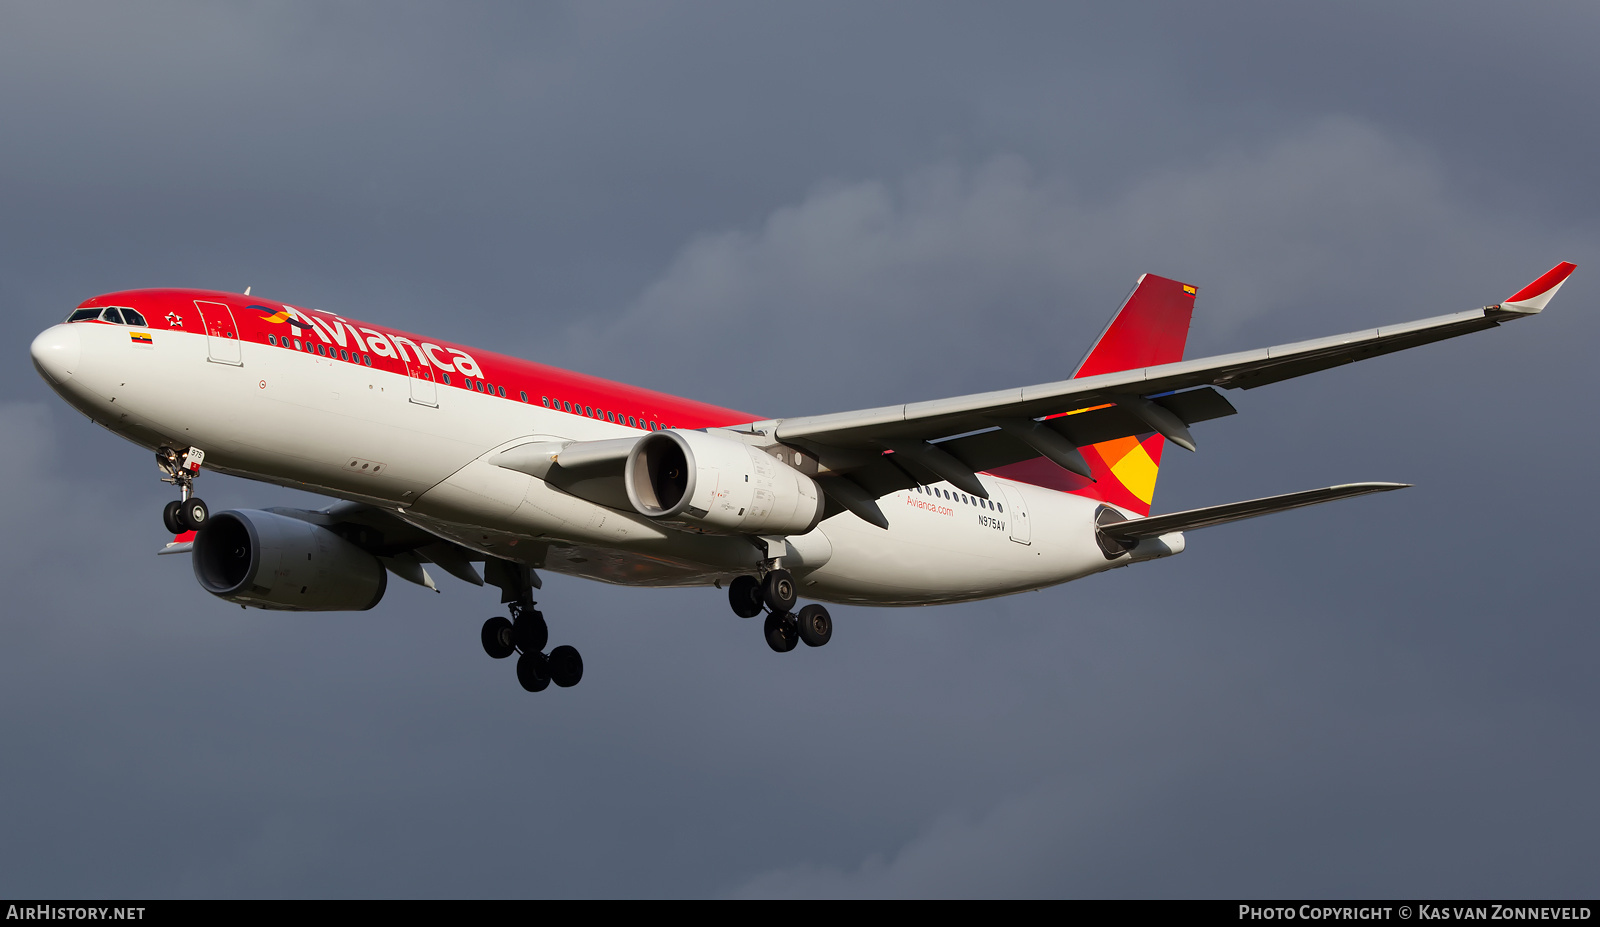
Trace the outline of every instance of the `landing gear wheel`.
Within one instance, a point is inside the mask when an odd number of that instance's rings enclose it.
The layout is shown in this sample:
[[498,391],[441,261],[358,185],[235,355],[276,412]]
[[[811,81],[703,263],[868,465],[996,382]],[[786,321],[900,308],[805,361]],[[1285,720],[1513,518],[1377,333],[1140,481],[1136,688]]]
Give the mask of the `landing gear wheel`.
[[182,503],[176,499],[167,503],[164,507],[162,513],[163,524],[167,532],[176,535],[184,533],[188,529],[181,523],[181,513]]
[[513,640],[513,626],[509,620],[502,616],[496,616],[488,619],[482,627],[481,638],[483,648],[490,658],[501,659],[511,656],[516,650]]
[[801,609],[797,616],[798,632],[800,639],[810,647],[821,647],[830,641],[833,628],[830,615],[822,605],[812,604]]
[[763,600],[760,581],[750,575],[741,575],[733,580],[728,587],[729,600],[733,610],[738,617],[746,619],[759,615],[763,609]]
[[557,686],[565,688],[577,685],[583,674],[583,663],[579,652],[571,645],[563,645],[552,649],[548,659],[549,674],[551,679]]
[[515,622],[513,640],[517,649],[526,654],[541,652],[548,642],[549,630],[541,612],[533,609],[527,609],[518,614]]
[[522,654],[517,663],[517,679],[524,689],[530,692],[539,692],[547,688],[551,680],[547,658],[540,652],[535,651]]
[[794,618],[786,612],[775,612],[769,614],[764,624],[764,634],[769,647],[777,653],[787,653],[795,648],[799,639],[799,631]]
[[205,503],[197,497],[192,497],[180,504],[179,519],[185,530],[193,530],[198,531],[206,525],[209,517],[209,512]]
[[797,588],[792,576],[787,570],[776,569],[767,573],[761,585],[762,599],[773,613],[788,613],[797,602]]

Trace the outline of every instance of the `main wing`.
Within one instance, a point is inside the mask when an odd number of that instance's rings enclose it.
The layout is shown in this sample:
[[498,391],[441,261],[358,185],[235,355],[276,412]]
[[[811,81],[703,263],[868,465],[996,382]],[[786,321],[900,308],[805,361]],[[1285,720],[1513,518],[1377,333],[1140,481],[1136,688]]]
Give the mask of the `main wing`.
[[1118,371],[1014,389],[856,411],[756,422],[730,428],[804,450],[816,458],[821,484],[833,504],[880,525],[887,523],[873,500],[902,488],[945,480],[975,495],[988,496],[975,473],[1042,456],[1069,470],[1089,475],[1077,448],[1129,435],[1157,433],[1192,451],[1195,446],[1187,425],[1235,412],[1216,388],[1250,389],[1313,372],[1486,329],[1542,311],[1576,266],[1564,261],[1498,305],[1401,324],[1238,353]]

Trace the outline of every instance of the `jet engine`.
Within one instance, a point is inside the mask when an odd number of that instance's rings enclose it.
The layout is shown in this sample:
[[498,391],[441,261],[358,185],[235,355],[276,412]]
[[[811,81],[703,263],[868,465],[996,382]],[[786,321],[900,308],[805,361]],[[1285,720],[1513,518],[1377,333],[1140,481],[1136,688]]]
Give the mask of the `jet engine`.
[[195,537],[192,556],[195,574],[202,588],[227,601],[267,609],[302,611],[367,610],[377,605],[386,590],[387,573],[379,559],[328,529],[277,513],[255,510],[231,510],[213,514]]
[[665,430],[652,433],[638,440],[626,458],[625,485],[630,503],[642,515],[713,533],[767,535],[806,534],[822,519],[825,501],[821,489],[811,478],[758,449],[744,443],[696,431]]

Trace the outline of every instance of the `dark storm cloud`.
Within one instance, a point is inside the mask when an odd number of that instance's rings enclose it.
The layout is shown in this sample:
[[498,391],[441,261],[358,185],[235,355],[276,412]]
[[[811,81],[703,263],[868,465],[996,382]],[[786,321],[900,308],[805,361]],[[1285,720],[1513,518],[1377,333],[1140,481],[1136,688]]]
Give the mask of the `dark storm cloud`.
[[[1506,281],[1533,274],[1551,254],[1593,251],[1593,240],[1580,230],[1542,228],[1527,212],[1491,214],[1455,198],[1434,158],[1363,123],[1340,118],[1322,121],[1260,147],[1223,146],[1183,169],[1154,172],[1110,202],[1089,203],[1063,170],[1043,177],[1021,158],[1002,155],[968,170],[947,164],[916,170],[892,181],[824,184],[798,203],[781,207],[754,228],[704,235],[691,242],[624,315],[575,348],[593,370],[610,364],[638,372],[641,355],[650,374],[702,395],[726,389],[725,403],[760,401],[754,412],[776,415],[912,400],[930,390],[976,391],[1015,385],[1020,370],[1042,380],[1064,378],[1141,271],[1158,272],[1200,284],[1205,296],[1192,339],[1193,353],[1219,353],[1257,345],[1246,324],[1275,313],[1315,310],[1316,322],[1290,337],[1314,336],[1398,321],[1404,313],[1438,314],[1507,289]],[[841,369],[874,370],[867,396],[858,381],[812,375],[820,358]],[[1461,253],[1495,253],[1494,262],[1462,272]],[[773,355],[793,360],[792,376],[767,376]],[[1386,228],[1396,239],[1374,239],[1373,227]],[[684,362],[717,355],[717,366]]]
[[[1593,362],[1593,208],[1594,13],[1582,6],[1118,7],[833,5],[146,6],[41,4],[0,11],[0,296],[24,335],[0,384],[6,606],[1,628],[0,890],[12,895],[544,895],[1575,894],[1592,890],[1595,858],[1591,560],[1593,438],[1584,375]],[[443,595],[405,586],[368,614],[302,616],[240,611],[200,592],[183,557],[154,558],[161,488],[148,455],[90,426],[49,394],[20,353],[31,334],[92,293],[139,284],[203,285],[260,292],[772,414],[802,414],[1063,377],[1140,271],[1178,276],[1202,286],[1190,355],[1247,348],[1468,308],[1498,300],[1560,258],[1581,267],[1547,315],[1488,333],[1231,397],[1242,413],[1199,430],[1200,454],[1168,454],[1156,507],[1169,510],[1356,479],[1412,480],[1415,490],[1195,533],[1182,557],[994,603],[919,610],[835,609],[838,637],[826,650],[774,656],[713,590],[649,592],[550,578],[540,605],[589,665],[582,687],[528,699],[475,642],[494,596],[444,579]],[[213,474],[199,484],[214,509],[317,500]]]

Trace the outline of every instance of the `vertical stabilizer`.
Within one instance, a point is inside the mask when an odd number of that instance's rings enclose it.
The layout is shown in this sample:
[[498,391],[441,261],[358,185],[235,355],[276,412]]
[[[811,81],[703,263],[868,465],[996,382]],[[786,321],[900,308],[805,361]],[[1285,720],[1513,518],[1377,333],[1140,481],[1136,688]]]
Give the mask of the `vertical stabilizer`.
[[[1073,373],[1074,379],[1175,362],[1182,360],[1198,288],[1170,279],[1145,273]],[[1149,514],[1165,439],[1154,432],[1112,440],[1080,449],[1094,474],[1093,482],[1040,457],[994,470],[996,475],[1104,501],[1141,516]]]
[[1177,281],[1149,274],[1141,275],[1132,291],[1074,372],[1073,379],[1180,361],[1183,354],[1198,288]]

